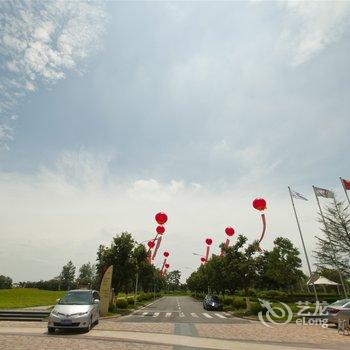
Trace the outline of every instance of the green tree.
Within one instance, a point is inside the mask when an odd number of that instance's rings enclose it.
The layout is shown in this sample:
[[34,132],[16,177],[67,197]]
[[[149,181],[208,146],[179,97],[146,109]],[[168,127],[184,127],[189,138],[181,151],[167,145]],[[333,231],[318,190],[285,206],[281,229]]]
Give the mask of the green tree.
[[166,274],[166,284],[169,290],[179,290],[180,288],[181,282],[180,284],[181,272],[178,270],[173,270],[175,271],[171,271]]
[[274,241],[274,246],[272,251],[266,251],[259,262],[265,264],[262,275],[260,276],[260,280],[262,280],[262,284],[266,283],[266,285],[275,289],[283,289],[292,290],[292,287],[296,285],[304,276],[304,275],[300,269],[302,265],[299,251],[288,238],[278,237]]
[[[320,269],[330,269],[337,270],[339,267],[344,277],[350,277],[350,218],[349,207],[345,206],[343,202],[332,202],[332,204],[325,209],[324,214],[326,223],[328,230],[325,229],[321,216],[318,218],[321,225],[321,230],[323,234],[321,237],[316,236],[317,242],[317,247],[315,252],[315,256],[317,261],[316,265]],[[332,247],[330,242],[330,240],[332,243]]]
[[0,289],[11,289],[12,287],[12,279],[9,277],[2,275],[0,275]]
[[136,274],[141,265],[141,263],[146,261],[146,253],[144,247],[137,246],[136,243],[129,232],[124,232],[114,237],[110,247],[100,245],[97,254],[97,263],[96,265],[99,276],[102,276],[104,269],[113,264],[112,288],[113,286],[115,293],[122,292],[129,292],[133,290]]
[[83,285],[92,286],[94,282],[95,276],[95,265],[94,265],[89,262],[87,263],[82,265],[79,269],[79,275],[77,281],[77,282],[79,285]]
[[59,277],[61,282],[61,286],[63,289],[68,290],[74,286],[75,275],[76,269],[72,261],[70,261],[65,265],[63,266],[62,271]]

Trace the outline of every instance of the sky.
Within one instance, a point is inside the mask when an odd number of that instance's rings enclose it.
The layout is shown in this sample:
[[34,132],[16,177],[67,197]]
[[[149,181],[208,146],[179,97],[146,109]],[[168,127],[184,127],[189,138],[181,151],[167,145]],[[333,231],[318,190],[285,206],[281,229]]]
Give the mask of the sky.
[[[156,226],[154,215],[163,210],[169,218],[160,252],[170,251],[170,269],[180,269],[184,279],[201,264],[197,255],[205,252],[204,238],[213,237],[212,253],[217,253],[219,244],[225,240],[225,227],[232,226],[252,242],[261,235],[260,215],[251,205],[253,198],[262,197],[267,201],[267,232],[262,247],[270,250],[276,237],[288,237],[297,247],[302,248],[289,197],[287,186],[305,195],[310,201],[296,201],[308,252],[314,264],[315,235],[320,235],[313,185],[334,190],[339,200],[345,199],[338,177],[350,178],[348,159],[350,120],[349,116],[350,2],[263,1],[221,2],[85,2],[18,1],[0,2],[0,217],[1,223],[0,274],[12,277],[14,281],[49,279],[58,275],[63,265],[70,260],[78,267],[87,261],[94,262],[99,244],[109,245],[113,236],[123,231],[131,232],[138,242],[153,238]],[[161,267],[161,256],[154,263]]]

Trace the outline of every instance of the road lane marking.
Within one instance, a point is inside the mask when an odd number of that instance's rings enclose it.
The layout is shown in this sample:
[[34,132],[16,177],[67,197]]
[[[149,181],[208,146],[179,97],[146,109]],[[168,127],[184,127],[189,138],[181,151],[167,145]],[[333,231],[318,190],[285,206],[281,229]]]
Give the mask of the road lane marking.
[[143,312],[142,315],[143,318],[145,316],[149,313],[147,312]]
[[207,318],[213,318],[213,317],[206,313],[201,313]]
[[195,318],[196,318],[200,317],[195,313],[191,313],[191,316]]
[[230,318],[232,315],[230,313],[224,312],[224,315],[228,318]]
[[171,316],[171,312],[167,312],[165,316],[166,317],[170,317]]
[[154,317],[160,316],[158,315],[161,313],[157,312],[153,314],[153,318]]
[[215,313],[216,316],[220,318],[226,319],[227,318],[223,315],[218,313]]

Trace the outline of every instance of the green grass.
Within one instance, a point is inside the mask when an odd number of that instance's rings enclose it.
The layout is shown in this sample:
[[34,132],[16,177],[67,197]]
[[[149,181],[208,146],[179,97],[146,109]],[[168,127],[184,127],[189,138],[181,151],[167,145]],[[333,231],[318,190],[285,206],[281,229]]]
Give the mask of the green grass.
[[16,288],[12,289],[6,289],[0,290],[0,309],[10,309],[30,307],[37,306],[42,306],[51,305],[55,304],[57,299],[62,297],[67,292],[63,291],[51,291],[28,288]]

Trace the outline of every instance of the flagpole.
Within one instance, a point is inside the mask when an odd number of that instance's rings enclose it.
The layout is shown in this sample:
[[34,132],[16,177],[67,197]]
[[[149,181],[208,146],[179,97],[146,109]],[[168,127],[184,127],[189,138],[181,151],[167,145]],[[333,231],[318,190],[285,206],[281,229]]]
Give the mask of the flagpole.
[[332,252],[334,262],[340,278],[344,293],[344,294],[347,299],[347,293],[342,275],[336,258],[334,246],[329,234],[329,232],[323,213],[318,197],[316,193],[315,187],[313,184],[312,188],[313,187],[314,192],[318,205],[320,212],[327,236],[329,241]]
[[347,200],[350,206],[350,200],[346,189],[344,185],[343,180],[340,176],[339,178],[342,184],[342,186],[344,190]]
[[[302,242],[303,248],[305,255],[307,263],[310,276],[310,279],[312,279],[312,274],[311,267],[306,249],[302,233],[299,221],[296,210],[290,187],[288,185],[288,188],[292,204],[296,220],[300,236]],[[316,300],[317,301],[318,301],[318,297],[315,285],[313,284],[312,284]]]

